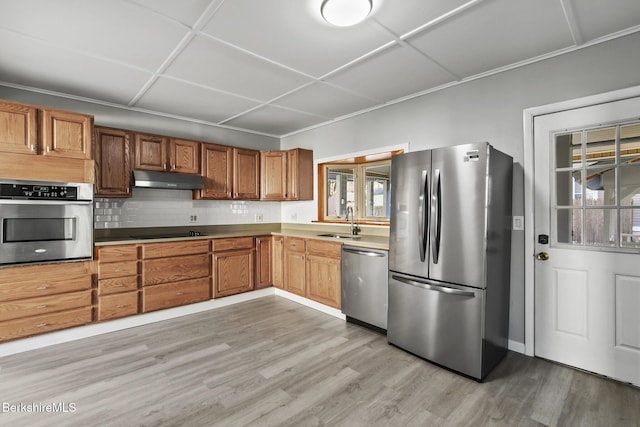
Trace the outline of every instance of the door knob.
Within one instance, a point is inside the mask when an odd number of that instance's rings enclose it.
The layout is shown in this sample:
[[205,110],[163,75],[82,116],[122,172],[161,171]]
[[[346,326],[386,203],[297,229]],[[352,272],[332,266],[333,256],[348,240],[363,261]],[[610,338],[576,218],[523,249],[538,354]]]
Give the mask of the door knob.
[[545,261],[549,259],[550,257],[548,253],[546,252],[541,252],[537,254],[536,257],[538,260]]

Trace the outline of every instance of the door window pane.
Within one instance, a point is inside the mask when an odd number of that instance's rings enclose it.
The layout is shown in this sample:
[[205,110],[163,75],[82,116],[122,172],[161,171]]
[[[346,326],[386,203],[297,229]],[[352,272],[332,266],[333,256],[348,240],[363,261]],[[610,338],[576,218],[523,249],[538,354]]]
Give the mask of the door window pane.
[[640,159],[640,124],[634,124],[632,125],[622,126],[620,132],[620,155],[622,164],[636,162]]
[[563,168],[580,167],[582,155],[581,152],[581,138],[582,136],[581,132],[570,134],[564,134],[556,135],[555,140],[555,148],[556,168]]
[[588,206],[605,206],[604,205],[615,206],[616,202],[616,184],[615,179],[616,171],[616,167],[610,167],[606,168],[592,168],[586,169],[585,205]]
[[617,217],[617,211],[614,209],[586,209],[584,232],[585,230],[584,242],[586,245],[601,246],[615,246]]
[[[630,209],[622,209],[620,216],[620,243],[622,247],[627,247],[640,248],[640,208],[634,208]],[[637,201],[636,206],[640,205],[640,196]]]
[[580,206],[582,203],[582,199],[581,170],[575,171],[566,171],[556,172],[556,184],[557,206]]
[[557,239],[558,243],[573,244],[582,244],[582,209],[557,209]]

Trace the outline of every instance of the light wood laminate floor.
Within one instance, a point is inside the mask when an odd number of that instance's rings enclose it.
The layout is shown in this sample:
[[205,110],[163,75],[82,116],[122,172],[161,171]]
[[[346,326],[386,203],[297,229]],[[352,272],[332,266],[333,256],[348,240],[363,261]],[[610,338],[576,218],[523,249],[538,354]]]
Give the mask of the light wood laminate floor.
[[240,426],[244,425],[337,426],[483,426],[640,426],[640,389],[544,361],[512,353],[481,383],[462,377],[388,345],[384,336],[276,296],[271,296],[198,314],[0,358],[0,399],[6,411],[7,405],[61,403],[75,405],[75,411],[64,413],[0,413],[0,426]]

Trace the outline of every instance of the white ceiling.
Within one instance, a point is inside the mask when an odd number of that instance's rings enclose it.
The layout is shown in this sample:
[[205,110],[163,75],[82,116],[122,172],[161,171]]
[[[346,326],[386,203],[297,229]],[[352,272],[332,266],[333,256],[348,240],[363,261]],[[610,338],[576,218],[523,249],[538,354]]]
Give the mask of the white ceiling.
[[630,33],[640,31],[640,0],[374,0],[374,11],[368,20],[351,28],[334,27],[321,20],[319,0],[0,0],[0,85],[32,89],[274,136],[281,136],[404,99]]

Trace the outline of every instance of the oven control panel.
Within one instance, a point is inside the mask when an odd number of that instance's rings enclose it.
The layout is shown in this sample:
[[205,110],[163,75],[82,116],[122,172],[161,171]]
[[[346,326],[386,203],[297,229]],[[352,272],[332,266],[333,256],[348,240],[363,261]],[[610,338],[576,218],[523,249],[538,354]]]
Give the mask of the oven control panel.
[[76,186],[31,184],[6,183],[0,183],[0,198],[11,199],[49,200],[78,200],[78,192]]

